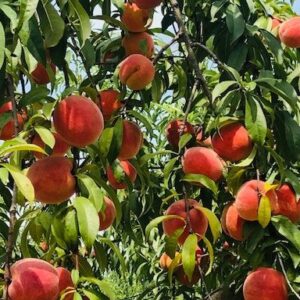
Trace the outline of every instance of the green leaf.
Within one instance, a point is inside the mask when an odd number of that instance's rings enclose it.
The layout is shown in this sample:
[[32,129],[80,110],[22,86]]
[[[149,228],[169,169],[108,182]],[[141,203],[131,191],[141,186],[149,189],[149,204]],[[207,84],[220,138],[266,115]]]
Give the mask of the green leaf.
[[248,157],[243,160],[237,164],[235,164],[235,167],[246,167],[250,165],[253,161],[256,155],[257,151],[257,147],[255,146],[254,146],[251,152]]
[[183,245],[182,252],[182,260],[184,272],[187,276],[189,281],[191,282],[196,263],[195,256],[197,245],[198,240],[196,234],[190,234],[185,241]]
[[19,31],[23,25],[24,23],[28,22],[31,17],[33,16],[36,11],[39,0],[34,0],[30,1],[26,0],[20,0],[20,7],[19,18],[18,22],[17,31]]
[[212,93],[213,99],[214,102],[218,96],[219,97],[222,93],[223,93],[228,90],[228,88],[234,85],[239,84],[235,81],[224,81],[219,83],[215,86],[215,87]]
[[211,273],[214,260],[214,253],[213,248],[210,242],[206,237],[202,236],[202,238],[207,248],[209,255],[210,262],[209,267],[206,273],[207,276],[210,272]]
[[173,158],[165,165],[163,173],[164,173],[164,185],[167,186],[168,184],[169,179],[170,175],[173,170],[176,163],[179,159],[179,157],[175,157]]
[[113,139],[114,129],[112,128],[105,128],[101,135],[100,139],[99,140],[99,150],[101,157],[105,158],[108,156],[111,145]]
[[199,183],[209,189],[210,189],[216,196],[218,192],[218,188],[216,183],[205,175],[197,174],[188,174],[183,177],[183,181],[189,182],[192,183]]
[[5,32],[2,24],[0,21],[0,68],[2,67],[4,62],[5,56],[5,45],[6,41],[5,36]]
[[181,136],[180,137],[179,143],[178,146],[180,152],[188,143],[193,137],[190,133],[186,133]]
[[172,262],[168,270],[168,277],[170,285],[172,285],[172,281],[174,270],[177,268],[181,261],[182,256],[179,252],[178,256],[177,254],[172,261]]
[[80,233],[84,242],[87,247],[87,248],[91,248],[96,238],[97,234],[99,230],[99,217],[96,209],[92,203],[86,198],[82,197],[78,197],[75,199],[73,204],[77,212],[77,217],[79,228]]
[[29,222],[24,229],[21,236],[20,248],[23,256],[25,258],[30,258],[31,256],[29,246],[28,239],[28,235],[31,223],[32,222]]
[[44,86],[38,86],[40,87],[33,88],[21,98],[20,103],[19,103],[21,107],[24,107],[33,103],[39,102],[47,97],[49,93],[49,90]]
[[0,156],[10,153],[16,152],[19,151],[30,151],[39,152],[45,154],[47,154],[43,149],[38,146],[33,144],[19,143],[17,144],[11,144],[13,145],[8,144],[4,144],[1,146],[0,147]]
[[77,222],[76,213],[75,209],[71,208],[70,208],[64,218],[64,223],[63,221],[64,227],[63,226],[64,230],[63,229],[64,236],[64,240],[66,243],[69,249],[74,250],[78,249],[79,235],[78,226]]
[[268,196],[262,196],[260,200],[258,211],[258,221],[260,225],[264,228],[266,228],[269,223],[271,219],[271,207],[270,200]]
[[3,167],[7,169],[13,178],[19,190],[28,201],[32,202],[36,199],[35,198],[34,188],[31,182],[28,178],[28,177],[23,174],[22,171],[15,167],[9,164],[1,164]]
[[50,130],[44,127],[38,126],[33,127],[38,134],[44,143],[49,146],[52,150],[55,144],[55,140],[54,136]]
[[112,287],[107,281],[100,280],[95,278],[87,277],[89,278],[81,277],[82,281],[87,281],[98,286],[101,292],[107,297],[111,300],[113,300],[117,299]]
[[231,35],[231,44],[237,40],[244,32],[245,28],[245,21],[241,12],[238,6],[236,5],[231,4],[227,7],[226,14],[226,23],[229,31]]

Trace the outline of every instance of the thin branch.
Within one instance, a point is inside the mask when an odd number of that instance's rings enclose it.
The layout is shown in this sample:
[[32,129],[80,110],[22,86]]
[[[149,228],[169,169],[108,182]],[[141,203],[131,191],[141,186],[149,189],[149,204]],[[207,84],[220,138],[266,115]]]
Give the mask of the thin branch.
[[67,89],[68,88],[70,87],[70,83],[68,73],[66,62],[65,60],[63,66],[63,72],[65,81],[65,85]]

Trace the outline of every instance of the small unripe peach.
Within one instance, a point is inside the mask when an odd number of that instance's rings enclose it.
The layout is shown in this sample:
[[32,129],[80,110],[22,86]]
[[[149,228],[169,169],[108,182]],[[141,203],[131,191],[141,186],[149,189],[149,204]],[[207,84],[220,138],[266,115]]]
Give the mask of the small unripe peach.
[[[75,291],[74,288],[74,284],[72,280],[71,274],[67,269],[60,267],[59,267],[56,269],[58,274],[59,280],[59,293],[61,294],[65,294],[64,298],[62,299],[67,300],[73,300],[73,295]],[[72,291],[73,289],[73,293]]]
[[99,214],[100,225],[99,230],[104,230],[110,227],[113,223],[116,217],[116,209],[114,204],[112,200],[107,197],[104,197],[104,205],[105,207],[103,212],[102,210]]
[[140,54],[132,54],[122,61],[120,65],[119,74],[120,81],[131,89],[134,90],[141,90],[145,88],[149,84],[153,81],[155,74],[155,69],[152,62],[147,58]]
[[[36,68],[35,69],[31,74],[33,81],[38,84],[47,84],[50,82],[50,78],[48,73],[47,70],[43,64],[39,63],[38,63]],[[56,72],[56,66],[52,63],[51,62],[50,66],[55,76]]]
[[167,125],[166,132],[166,136],[169,143],[175,148],[177,148],[180,138],[180,136],[186,133],[191,133],[189,134],[194,135],[194,129],[192,125],[188,122],[185,122],[181,120],[173,120]]
[[162,0],[134,0],[134,1],[137,5],[139,7],[143,9],[150,9],[154,8],[159,5],[161,4]]
[[109,89],[110,90],[104,90],[99,93],[100,97],[100,107],[105,121],[109,120],[115,112],[116,112],[123,106],[120,100],[120,93],[117,91]]
[[[159,262],[160,268],[165,269],[163,270],[168,270],[173,260],[165,251],[161,256]],[[180,253],[176,251],[175,256],[175,257]]]
[[282,43],[284,43],[287,47],[294,48],[300,48],[300,29],[299,31],[300,25],[300,16],[296,16],[282,23],[279,28],[279,37]]

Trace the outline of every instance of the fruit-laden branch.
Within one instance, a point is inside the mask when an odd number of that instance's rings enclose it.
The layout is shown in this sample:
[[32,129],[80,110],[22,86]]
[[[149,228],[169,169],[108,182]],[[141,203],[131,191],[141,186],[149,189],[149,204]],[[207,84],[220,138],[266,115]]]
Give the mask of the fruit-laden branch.
[[182,37],[187,49],[188,55],[188,59],[190,66],[194,69],[196,76],[196,82],[197,80],[202,87],[202,88],[210,103],[211,105],[212,103],[212,95],[209,89],[206,81],[199,66],[194,52],[192,46],[192,42],[190,38],[184,23],[183,20],[182,16],[177,0],[170,0],[170,3],[173,9],[176,21],[179,27]]
[[[4,273],[5,284],[3,294],[3,299],[8,300],[8,287],[10,283],[11,279],[10,265],[11,263],[12,254],[14,247],[14,231],[16,220],[16,212],[17,192],[17,187],[15,183],[14,184],[11,205],[9,211],[9,226],[8,237],[6,245],[5,275]],[[16,136],[19,131],[19,125],[17,116],[17,112],[16,101],[14,93],[14,84],[13,79],[11,75],[7,75],[6,79],[7,89],[7,96],[12,103],[12,111],[14,123],[14,130]]]

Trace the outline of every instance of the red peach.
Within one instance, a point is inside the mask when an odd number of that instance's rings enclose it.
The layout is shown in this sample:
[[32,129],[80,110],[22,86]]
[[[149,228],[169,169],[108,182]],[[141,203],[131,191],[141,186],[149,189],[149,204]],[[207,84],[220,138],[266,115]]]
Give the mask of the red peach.
[[161,4],[162,0],[134,0],[134,4],[135,2],[139,8],[146,9],[151,9]]
[[29,169],[27,175],[30,180],[31,181],[35,191],[35,195],[37,200],[43,203],[50,204],[57,204],[65,201],[74,194],[75,190],[75,178],[71,173],[72,167],[72,163],[68,158],[62,157],[47,157],[42,159],[35,162]]
[[105,207],[103,212],[102,210],[99,214],[100,226],[99,231],[104,230],[110,227],[113,223],[115,219],[116,215],[116,209],[114,204],[112,200],[107,197],[104,197],[104,203]]
[[271,300],[269,299],[276,300],[287,300],[288,298],[287,284],[285,278],[283,274],[272,268],[260,267],[248,275],[244,283],[243,290],[244,299],[247,300]]
[[10,111],[14,110],[13,109],[12,102],[10,101],[5,103],[1,106],[0,107],[0,114]]
[[167,125],[166,132],[166,137],[169,143],[175,148],[177,149],[180,138],[181,133],[182,134],[189,133],[192,135],[194,135],[194,129],[192,125],[188,122],[185,122],[181,120],[173,120]]
[[[38,84],[48,84],[50,81],[49,75],[44,65],[40,63],[38,63],[35,69],[31,74],[33,81]],[[56,72],[56,66],[52,63],[51,62],[50,66],[55,76]]]
[[[59,280],[59,293],[62,294],[60,295],[65,294],[64,300],[73,300],[74,288],[74,285],[72,279],[71,274],[67,269],[60,267],[59,266],[56,270],[58,274]],[[70,291],[72,291],[73,289],[73,292]]]
[[61,101],[56,108],[53,114],[53,122],[56,130],[68,144],[78,147],[85,147],[95,142],[100,136],[104,127],[104,122],[102,114],[97,105],[91,100],[85,97],[72,95]]
[[[165,215],[176,215],[181,217],[185,219],[185,221],[175,218],[163,221],[163,228],[164,232],[167,236],[171,236],[175,231],[181,228],[185,228],[184,229],[183,233],[179,236],[178,241],[179,244],[183,244],[186,239],[191,232],[198,234],[198,240],[201,239],[200,235],[203,236],[207,230],[208,226],[208,221],[206,217],[202,212],[197,209],[196,208],[201,206],[196,200],[190,199],[187,200],[188,208],[186,209],[186,201],[182,199],[171,204],[165,213]],[[187,220],[187,210],[189,211],[190,225],[191,228],[189,228]]]
[[248,132],[244,126],[239,123],[232,123],[221,127],[220,131],[215,133],[212,139],[212,145],[214,150],[219,156],[225,160],[230,160],[228,161],[235,162],[241,160],[247,157],[251,152],[253,148],[253,144]]
[[116,111],[117,111],[123,106],[120,100],[120,93],[117,91],[113,90],[109,89],[111,90],[104,90],[99,93],[100,97],[100,108],[102,112],[105,121],[109,120]]
[[282,22],[282,21],[276,18],[272,18],[272,29],[274,29],[278,27]]
[[284,43],[287,47],[294,48],[300,48],[300,29],[299,31],[300,25],[300,16],[296,16],[284,22],[280,25],[279,32],[279,37],[282,43]]

